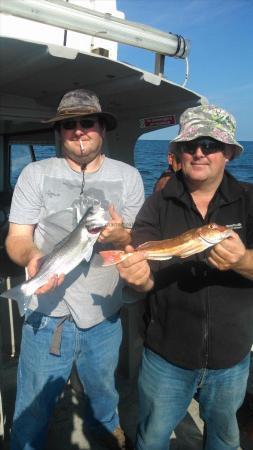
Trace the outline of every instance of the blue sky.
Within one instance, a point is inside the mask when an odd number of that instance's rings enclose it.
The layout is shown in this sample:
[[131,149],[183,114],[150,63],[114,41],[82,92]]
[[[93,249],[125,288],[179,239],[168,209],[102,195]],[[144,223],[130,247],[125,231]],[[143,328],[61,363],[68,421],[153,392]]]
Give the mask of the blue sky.
[[[210,103],[218,105],[226,109],[234,115],[237,121],[237,139],[242,140],[253,140],[253,0],[117,0],[117,9],[124,12],[127,20],[142,23],[164,31],[182,35],[185,39],[190,39],[191,49],[189,57],[190,69],[190,76],[186,87],[207,97]],[[136,65],[146,70],[153,72],[154,68],[154,53],[125,45],[119,45],[119,60]],[[165,68],[165,77],[179,84],[183,83],[185,76],[185,61],[167,57]],[[175,136],[176,132],[173,128],[158,131],[145,135],[145,139],[166,139]]]

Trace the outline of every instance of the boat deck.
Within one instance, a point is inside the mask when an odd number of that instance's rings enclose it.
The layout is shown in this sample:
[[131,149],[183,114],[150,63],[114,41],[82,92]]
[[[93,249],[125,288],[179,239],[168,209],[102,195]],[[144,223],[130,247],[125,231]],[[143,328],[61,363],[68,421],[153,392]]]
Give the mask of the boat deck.
[[[82,418],[82,413],[85,402],[85,396],[81,389],[78,388],[78,383],[74,382],[68,384],[55,410],[50,429],[48,438],[48,442],[45,450],[53,450],[57,449],[66,450],[104,450],[104,447],[100,447],[97,443],[93,442],[85,430],[85,424]],[[203,423],[199,417],[198,410],[198,403],[193,400],[186,416],[176,429],[172,437],[171,442],[170,450],[202,450],[202,441]],[[133,441],[135,436],[138,412],[138,406],[136,380],[129,381],[118,375],[117,380],[120,396],[119,411],[121,419],[121,425]],[[8,430],[11,424],[15,394],[15,386],[17,361],[16,360],[3,364],[4,373],[5,387],[3,397],[6,414],[6,420],[5,429]],[[249,439],[244,429],[246,424],[250,417],[250,413],[245,407],[240,410],[239,419],[241,427],[241,450],[252,450],[253,446],[253,440]],[[9,436],[7,435],[0,446],[4,450],[9,450]],[[253,425],[253,412],[251,418]]]

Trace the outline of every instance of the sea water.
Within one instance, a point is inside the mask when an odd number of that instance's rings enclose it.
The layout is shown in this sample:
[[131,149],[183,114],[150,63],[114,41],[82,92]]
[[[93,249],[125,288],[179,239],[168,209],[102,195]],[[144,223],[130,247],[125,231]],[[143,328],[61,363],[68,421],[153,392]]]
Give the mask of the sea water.
[[[167,140],[138,140],[135,147],[134,154],[134,164],[139,170],[143,178],[146,196],[150,195],[153,191],[154,184],[161,174],[168,166],[167,162],[168,142]],[[238,180],[253,182],[253,141],[239,142],[244,146],[244,151],[240,157],[235,159],[228,163],[227,168]],[[29,161],[24,158],[24,149],[22,145],[12,145],[13,149],[15,146],[15,152],[13,152],[13,160],[15,160],[11,174],[11,184],[14,188],[18,175],[22,169]],[[55,153],[55,146],[43,146],[37,145],[33,147],[37,160],[52,157]]]

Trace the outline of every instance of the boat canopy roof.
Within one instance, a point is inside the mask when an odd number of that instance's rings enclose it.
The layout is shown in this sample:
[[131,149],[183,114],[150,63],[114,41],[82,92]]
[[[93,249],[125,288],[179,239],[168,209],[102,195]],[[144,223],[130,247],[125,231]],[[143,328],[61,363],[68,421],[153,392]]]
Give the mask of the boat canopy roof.
[[[81,33],[82,26],[88,26],[91,14],[93,22],[92,28],[99,27],[94,32],[100,36],[105,27],[107,37],[115,41],[115,27],[127,28],[124,33],[125,39],[129,39],[129,28],[142,37],[144,47],[146,32],[151,40],[151,50],[154,37],[156,57],[156,73],[149,72],[119,61],[112,57],[112,52],[102,48],[80,50],[80,45],[73,49],[63,41],[60,45],[51,43],[45,31],[44,42],[37,42],[36,26],[33,35],[25,34],[15,35],[15,27],[5,26],[0,37],[0,58],[1,62],[0,83],[1,102],[0,107],[0,134],[10,137],[19,136],[19,143],[21,135],[26,136],[36,133],[38,143],[38,130],[46,142],[53,141],[52,125],[43,123],[42,120],[53,116],[61,98],[66,92],[74,89],[83,88],[94,90],[99,97],[103,110],[114,114],[118,120],[118,128],[108,133],[108,146],[111,155],[133,163],[133,148],[138,137],[144,133],[177,124],[181,113],[188,107],[194,106],[207,101],[201,95],[164,78],[162,68],[164,55],[159,45],[160,39],[169,40],[172,55],[184,58],[187,50],[184,39],[179,36],[161,32],[142,25],[125,21],[112,15],[96,12],[59,0],[40,1],[28,0],[25,4],[19,0],[2,3],[0,9],[5,20],[20,21],[19,25],[21,31],[29,27],[29,23],[38,23],[56,26],[63,37],[69,32],[64,30],[69,16],[70,37],[76,32],[75,37]],[[54,11],[50,16],[45,9],[50,7]],[[110,35],[110,22],[114,22]],[[23,137],[23,143],[27,138]]]
[[[72,89],[85,88],[93,90],[99,95],[103,109],[116,115],[119,121],[129,120],[130,117],[138,126],[140,134],[151,129],[141,129],[141,120],[145,118],[174,115],[177,123],[179,114],[188,107],[201,103],[204,99],[198,94],[171,82],[159,76],[102,56],[89,53],[81,53],[76,50],[62,46],[48,45],[5,37],[1,37],[0,54],[2,65],[0,76],[1,105],[0,109],[1,133],[11,133],[17,131],[21,128],[26,130],[45,127],[40,121],[54,114],[60,99],[64,93]],[[160,128],[158,121],[153,128]]]

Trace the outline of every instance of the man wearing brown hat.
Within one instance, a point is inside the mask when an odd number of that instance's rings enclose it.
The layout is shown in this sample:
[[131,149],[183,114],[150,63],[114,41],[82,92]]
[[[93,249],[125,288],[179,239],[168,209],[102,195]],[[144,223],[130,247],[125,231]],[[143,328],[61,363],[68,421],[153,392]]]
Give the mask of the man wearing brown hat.
[[[117,266],[121,275],[136,290],[147,293],[147,307],[145,315],[145,334],[144,349],[139,381],[140,413],[137,437],[136,450],[167,450],[172,432],[185,415],[192,399],[195,395],[200,404],[200,415],[205,423],[204,450],[236,450],[239,445],[239,432],[236,413],[243,401],[248,377],[250,353],[253,337],[253,186],[238,181],[225,170],[226,163],[241,153],[242,147],[235,139],[235,120],[229,113],[213,105],[203,105],[185,110],[180,119],[180,133],[170,144],[170,150],[178,156],[182,167],[164,188],[147,199],[137,217],[133,230],[133,241],[135,245],[151,240],[159,240],[174,237],[189,229],[213,222],[222,225],[241,224],[241,228],[232,232],[231,236],[213,247],[209,252],[199,253],[184,259],[174,258],[149,264],[138,251]],[[132,246],[127,246],[126,251],[132,251]]]
[[94,249],[90,262],[83,261],[65,277],[56,275],[33,296],[25,316],[17,384],[17,394],[12,433],[11,450],[45,449],[48,424],[56,401],[69,377],[74,362],[88,398],[85,422],[94,436],[108,449],[131,449],[120,426],[117,409],[118,395],[115,386],[114,374],[117,366],[122,333],[119,311],[122,305],[122,285],[117,270],[112,267],[106,270],[98,262],[98,250],[109,243],[118,246],[126,245],[130,240],[129,232],[136,215],[143,202],[143,185],[139,172],[133,167],[105,156],[102,149],[106,132],[114,129],[117,123],[113,114],[102,112],[98,97],[91,91],[79,89],[67,93],[63,96],[55,116],[47,121],[53,123],[59,134],[62,146],[62,156],[32,163],[23,170],[15,188],[10,215],[10,228],[6,244],[9,255],[17,263],[27,267],[29,275],[33,276],[38,270],[42,255],[50,252],[59,241],[63,231],[67,233],[73,229],[74,215],[77,206],[81,207],[82,199],[90,197],[99,201],[109,217],[109,223],[102,231]]

